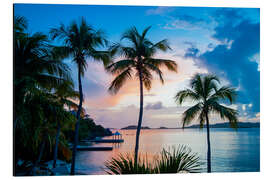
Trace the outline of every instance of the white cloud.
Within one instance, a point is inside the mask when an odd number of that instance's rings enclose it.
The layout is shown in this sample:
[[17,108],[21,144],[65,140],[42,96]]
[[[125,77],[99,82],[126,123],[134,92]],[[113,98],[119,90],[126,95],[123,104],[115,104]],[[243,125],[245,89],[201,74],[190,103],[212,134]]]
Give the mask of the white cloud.
[[146,13],[148,15],[160,15],[164,14],[168,12],[170,12],[174,10],[174,8],[170,7],[161,7],[163,6],[159,7],[147,10]]

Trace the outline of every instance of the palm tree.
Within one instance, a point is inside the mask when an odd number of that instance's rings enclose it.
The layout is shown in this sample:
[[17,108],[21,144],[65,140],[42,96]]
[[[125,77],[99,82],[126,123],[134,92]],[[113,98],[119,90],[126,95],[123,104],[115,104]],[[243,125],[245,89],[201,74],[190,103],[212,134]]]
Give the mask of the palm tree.
[[78,23],[74,21],[68,26],[61,24],[60,27],[51,29],[50,33],[53,39],[57,38],[63,41],[63,47],[56,47],[58,50],[58,52],[63,58],[68,57],[72,57],[73,62],[77,63],[78,73],[78,78],[79,94],[80,94],[78,110],[76,115],[77,121],[75,127],[75,133],[73,150],[72,157],[71,175],[75,175],[75,160],[77,148],[78,140],[78,135],[80,115],[82,107],[83,97],[81,78],[86,70],[87,66],[86,58],[91,58],[92,60],[101,61],[106,65],[110,62],[110,54],[106,51],[99,51],[96,49],[107,45],[107,41],[104,36],[103,32],[100,30],[95,30],[94,28],[87,24],[86,20],[82,18],[80,22]]
[[54,88],[62,83],[70,80],[70,70],[67,65],[60,60],[55,60],[51,58],[52,49],[49,43],[47,36],[38,32],[33,34],[27,33],[27,20],[23,17],[14,17],[14,80],[14,95],[15,99],[14,106],[14,142],[15,148],[14,155],[15,163],[17,164],[18,157],[24,153],[25,158],[27,153],[31,154],[32,160],[37,153],[38,146],[42,146],[42,142],[39,140],[43,139],[42,135],[47,133],[41,133],[42,126],[48,126],[47,115],[45,110],[49,104],[48,98],[45,94],[49,92]]
[[228,100],[230,104],[234,103],[236,95],[235,89],[229,86],[224,86],[220,87],[220,82],[218,78],[213,75],[207,75],[203,77],[197,73],[192,79],[190,85],[191,89],[182,90],[177,93],[175,97],[177,103],[180,105],[188,98],[198,103],[185,111],[183,116],[182,123],[183,128],[193,120],[198,117],[201,129],[206,121],[207,133],[207,142],[208,146],[207,161],[207,168],[208,172],[211,172],[211,155],[210,138],[209,119],[208,117],[209,113],[214,113],[219,114],[222,119],[228,119],[232,128],[237,128],[237,119],[238,111],[220,104],[219,101],[223,102]]
[[[62,107],[67,106],[70,111],[71,107],[73,109],[78,109],[78,105],[72,101],[74,100],[78,100],[79,98],[79,92],[75,91],[73,82],[69,81],[66,81],[56,88],[55,92],[52,96],[61,106]],[[56,166],[56,163],[58,151],[59,138],[60,136],[61,126],[62,126],[68,121],[73,118],[68,118],[66,117],[62,118],[63,116],[56,116],[57,130],[55,140],[54,152],[53,159],[53,168],[57,167]],[[70,112],[66,114],[70,114],[73,116]]]
[[117,93],[127,80],[132,78],[134,76],[139,79],[140,95],[140,108],[138,124],[136,134],[135,159],[137,162],[138,157],[139,139],[142,121],[143,113],[143,90],[144,86],[147,90],[151,90],[151,82],[153,79],[152,72],[156,73],[159,77],[161,83],[164,83],[163,74],[159,67],[164,66],[169,70],[176,72],[177,70],[177,63],[171,60],[154,58],[154,56],[158,50],[165,52],[170,48],[166,39],[154,44],[146,37],[147,32],[149,31],[150,27],[148,27],[140,34],[134,26],[128,30],[122,35],[121,40],[126,40],[130,42],[130,46],[123,46],[119,43],[112,46],[111,50],[113,54],[118,54],[123,57],[123,59],[111,64],[107,68],[108,72],[109,72],[116,76],[112,82],[109,88],[109,92],[113,93],[113,94]]

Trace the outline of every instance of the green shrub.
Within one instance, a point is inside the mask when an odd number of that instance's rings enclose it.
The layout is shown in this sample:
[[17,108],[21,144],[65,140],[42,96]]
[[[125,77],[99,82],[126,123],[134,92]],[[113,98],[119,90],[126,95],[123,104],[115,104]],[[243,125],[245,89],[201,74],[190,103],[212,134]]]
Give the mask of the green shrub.
[[110,171],[104,170],[109,174],[149,174],[154,173],[153,169],[147,158],[147,155],[144,156],[140,155],[137,163],[135,163],[134,158],[134,154],[126,153],[128,154],[122,155],[124,154],[119,154],[118,157],[114,158],[113,157],[111,161],[107,161],[105,164],[105,165],[109,170]]
[[184,172],[191,173],[200,172],[201,168],[200,167],[201,163],[199,160],[199,156],[198,158],[197,153],[192,153],[191,148],[181,145],[183,146],[177,147],[179,148],[174,147],[167,149],[169,150],[163,149],[161,152],[158,159],[156,159],[156,163],[155,170],[156,173],[180,173]]
[[191,173],[200,172],[201,168],[200,169],[201,163],[197,154],[191,152],[191,149],[186,146],[179,146],[178,148],[174,147],[170,148],[167,150],[163,148],[161,152],[155,156],[151,162],[147,157],[147,154],[143,155],[144,154],[139,154],[137,163],[135,163],[134,158],[134,154],[129,153],[125,154],[119,154],[116,158],[112,158],[112,160],[106,162],[105,165],[108,170],[104,170],[109,174],[150,174],[157,173],[155,174],[164,173]]

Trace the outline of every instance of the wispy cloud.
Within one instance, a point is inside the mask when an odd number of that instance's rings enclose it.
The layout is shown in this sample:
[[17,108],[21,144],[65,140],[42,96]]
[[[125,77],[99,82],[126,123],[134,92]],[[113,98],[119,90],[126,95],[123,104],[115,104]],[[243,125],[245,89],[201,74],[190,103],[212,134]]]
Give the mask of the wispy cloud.
[[162,109],[163,107],[162,103],[163,102],[159,101],[155,103],[148,103],[145,107],[146,110],[152,110],[150,109],[155,110]]
[[169,7],[162,6],[154,8],[153,8],[146,11],[146,15],[162,15],[166,13],[172,12],[174,9],[173,7]]

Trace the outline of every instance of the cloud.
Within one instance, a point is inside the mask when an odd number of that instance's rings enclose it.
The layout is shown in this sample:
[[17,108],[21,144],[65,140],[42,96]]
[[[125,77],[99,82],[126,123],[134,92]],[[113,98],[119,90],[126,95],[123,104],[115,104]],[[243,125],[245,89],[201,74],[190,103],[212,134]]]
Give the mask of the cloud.
[[175,9],[171,7],[158,7],[156,8],[150,9],[146,11],[146,15],[161,15],[166,13],[171,12]]
[[162,102],[160,100],[159,102],[153,103],[148,103],[145,107],[146,110],[152,110],[150,109],[154,110],[161,109],[163,108]]
[[168,17],[168,21],[167,22],[163,27],[165,29],[173,29],[192,30],[211,29],[213,24],[213,21],[207,16],[203,16],[203,15],[199,17],[195,15],[194,14],[193,12],[175,11],[174,12],[167,16]]
[[186,56],[192,57],[197,60],[197,65],[206,67],[209,71],[227,79],[234,87],[239,87],[238,102],[244,104],[248,104],[252,103],[252,106],[250,112],[256,113],[260,111],[260,73],[258,69],[258,64],[259,60],[251,61],[250,58],[260,53],[260,26],[259,22],[253,22],[238,15],[237,10],[230,9],[228,10],[218,10],[219,14],[215,19],[221,23],[215,28],[215,32],[212,37],[219,41],[221,43],[212,49],[200,54],[198,52],[191,54],[195,51],[191,48],[186,50]]
[[184,43],[190,46],[189,49],[188,47],[184,55],[184,58],[190,58],[188,57],[193,58],[194,58],[198,56],[200,52],[201,51],[197,48],[196,47],[194,44],[195,43],[188,42],[186,42]]

